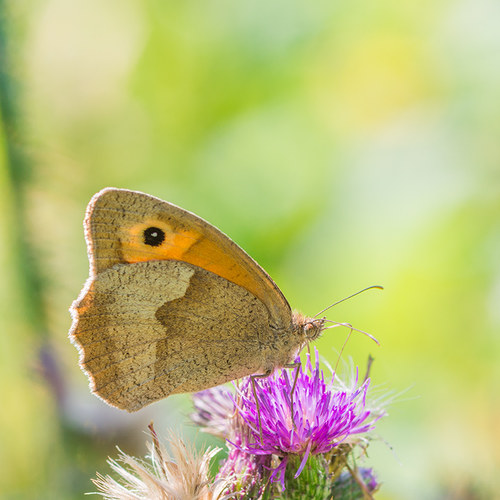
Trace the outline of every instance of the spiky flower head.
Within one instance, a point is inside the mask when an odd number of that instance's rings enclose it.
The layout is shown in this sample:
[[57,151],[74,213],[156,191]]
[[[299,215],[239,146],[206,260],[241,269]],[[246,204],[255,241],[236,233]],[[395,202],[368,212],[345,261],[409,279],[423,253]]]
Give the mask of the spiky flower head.
[[236,409],[233,394],[227,386],[217,386],[197,393],[193,395],[193,400],[194,412],[191,413],[190,418],[195,424],[201,427],[204,432],[226,439],[232,432],[233,419]]
[[211,459],[220,451],[218,448],[208,449],[201,454],[186,446],[181,438],[171,433],[169,441],[170,453],[159,441],[151,423],[150,428],[153,442],[148,444],[150,455],[150,461],[141,460],[126,454],[121,451],[118,460],[108,459],[108,463],[118,476],[119,480],[114,479],[108,475],[104,476],[98,473],[94,482],[103,497],[108,500],[214,500],[227,498],[221,492],[228,487],[223,481],[213,481],[209,474],[209,467]]
[[[326,454],[340,444],[353,444],[364,434],[373,429],[375,422],[384,414],[380,412],[374,413],[366,407],[366,395],[370,382],[369,378],[359,386],[357,373],[352,387],[340,389],[336,386],[334,372],[329,381],[325,381],[323,372],[319,367],[319,356],[315,350],[316,357],[314,367],[308,352],[304,368],[298,364],[298,373],[291,373],[287,370],[282,370],[267,378],[256,380],[248,379],[246,387],[239,391],[238,414],[250,430],[251,439],[241,449],[253,455],[275,455],[281,458],[279,466],[274,469],[271,475],[272,482],[278,480],[284,488],[285,471],[291,455],[302,459],[294,478],[300,475],[310,455]],[[255,382],[258,405],[249,387]],[[297,377],[293,394],[293,406],[291,394],[295,376]]]
[[[265,484],[270,480],[281,485],[282,492],[289,479],[297,479],[308,461],[313,469],[320,470],[326,464],[328,480],[326,484],[331,484],[345,468],[348,458],[355,448],[364,450],[366,433],[372,430],[377,420],[385,414],[382,401],[367,403],[367,393],[370,383],[369,378],[359,385],[357,370],[349,382],[343,383],[333,372],[328,382],[319,366],[318,354],[316,350],[314,367],[308,353],[304,367],[298,365],[297,371],[281,370],[266,379],[245,378],[234,395],[222,386],[194,394],[196,412],[192,419],[201,424],[205,431],[224,436],[229,450],[229,457],[223,462],[217,478],[232,477],[231,485],[233,492],[238,491],[240,495],[234,498],[259,498],[248,496],[248,491],[256,491],[257,483]],[[320,459],[311,461],[314,456]]]
[[224,438],[228,449],[228,457],[221,464],[216,480],[224,481],[227,485],[226,493],[235,499],[242,498],[259,498],[267,479],[271,463],[271,456],[258,456],[245,452],[242,448],[246,446],[251,435],[247,426],[238,415],[238,394],[230,391],[226,386],[218,386],[193,394],[194,411],[190,416],[193,422],[200,426],[204,432]]

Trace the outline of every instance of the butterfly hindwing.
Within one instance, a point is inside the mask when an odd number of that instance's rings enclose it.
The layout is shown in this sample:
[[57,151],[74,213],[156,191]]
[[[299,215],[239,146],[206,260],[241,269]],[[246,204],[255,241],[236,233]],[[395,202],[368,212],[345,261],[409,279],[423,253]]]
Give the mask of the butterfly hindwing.
[[213,273],[183,262],[168,260],[116,265],[100,273],[89,283],[73,306],[74,322],[70,337],[79,348],[81,366],[89,375],[92,391],[114,406],[133,411],[170,394],[201,390],[252,373],[261,371],[267,348],[274,333],[269,326],[269,313],[260,300],[241,287]]

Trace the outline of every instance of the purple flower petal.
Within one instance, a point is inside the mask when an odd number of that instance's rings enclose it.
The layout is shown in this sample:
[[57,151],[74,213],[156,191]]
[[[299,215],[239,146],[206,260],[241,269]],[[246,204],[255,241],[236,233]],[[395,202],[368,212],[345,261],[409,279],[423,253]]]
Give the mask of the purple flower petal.
[[260,420],[262,424],[262,443],[259,426],[259,418],[250,380],[240,389],[238,404],[239,416],[249,428],[251,439],[241,445],[242,450],[255,455],[276,455],[282,458],[282,463],[271,473],[271,478],[284,484],[287,457],[291,454],[303,457],[295,477],[302,472],[310,455],[327,453],[339,444],[348,440],[351,436],[368,432],[383,414],[373,415],[366,407],[366,396],[370,381],[368,380],[358,387],[358,373],[351,389],[338,390],[334,388],[334,373],[329,383],[325,382],[323,371],[319,367],[319,359],[315,348],[315,364],[311,363],[311,357],[308,353],[304,366],[299,367],[293,401],[293,427],[291,415],[291,373],[284,369],[265,379],[254,381],[260,408]]
[[297,478],[300,474],[305,466],[306,463],[309,456],[312,444],[312,440],[307,447],[306,452],[296,473],[294,477],[295,478]]

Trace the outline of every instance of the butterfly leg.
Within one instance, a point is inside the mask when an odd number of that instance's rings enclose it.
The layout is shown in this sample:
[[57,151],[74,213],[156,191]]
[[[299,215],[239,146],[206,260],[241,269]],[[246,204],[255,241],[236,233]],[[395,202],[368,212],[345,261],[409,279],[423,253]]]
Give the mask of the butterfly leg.
[[263,444],[262,424],[261,421],[260,406],[259,401],[257,395],[255,383],[255,379],[260,378],[267,378],[272,372],[272,370],[267,370],[266,373],[262,374],[252,375],[250,377],[252,386],[252,390],[254,398],[256,403],[256,407],[258,416],[259,428],[259,432],[261,444]]

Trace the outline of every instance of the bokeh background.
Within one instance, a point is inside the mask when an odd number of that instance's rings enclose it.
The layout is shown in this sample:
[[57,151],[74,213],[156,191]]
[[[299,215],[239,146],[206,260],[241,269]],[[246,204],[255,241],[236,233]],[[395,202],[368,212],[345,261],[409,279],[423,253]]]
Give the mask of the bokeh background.
[[[147,423],[153,418],[160,434],[173,427],[200,447],[211,441],[187,424],[190,396],[175,396],[130,416],[107,406],[88,392],[87,382],[77,365],[77,352],[67,339],[70,305],[87,276],[88,266],[82,228],[83,213],[90,196],[107,185],[146,191],[194,211],[226,232],[270,272],[293,306],[309,314],[368,285],[384,284],[384,292],[368,292],[330,310],[329,317],[371,332],[382,342],[379,349],[363,335],[353,335],[344,353],[364,368],[369,353],[374,354],[373,381],[401,394],[377,427],[381,440],[370,445],[370,460],[384,484],[379,499],[500,499],[500,29],[500,3],[496,0],[361,0],[185,1],[155,0],[1,0],[0,5],[1,122],[0,127],[0,398],[0,497],[12,499],[75,499],[95,489],[90,481],[96,470],[107,473],[106,456],[116,456],[115,444],[131,454],[143,454]],[[335,328],[316,343],[322,355],[333,363],[347,332]]]

